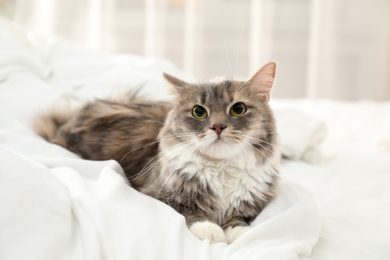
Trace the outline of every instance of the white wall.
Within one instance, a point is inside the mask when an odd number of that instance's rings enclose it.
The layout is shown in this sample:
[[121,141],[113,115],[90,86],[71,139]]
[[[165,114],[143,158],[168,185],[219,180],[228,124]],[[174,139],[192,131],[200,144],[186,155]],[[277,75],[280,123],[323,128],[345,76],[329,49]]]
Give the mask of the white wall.
[[[24,27],[47,35],[56,35],[108,51],[167,57],[180,67],[193,73],[202,80],[221,75],[247,78],[259,67],[270,59],[278,62],[278,74],[273,96],[285,98],[300,98],[304,97],[354,100],[359,99],[390,100],[390,0],[215,0],[43,0],[2,0],[15,4],[14,19]],[[101,7],[94,13],[90,11],[94,1],[98,1]]]

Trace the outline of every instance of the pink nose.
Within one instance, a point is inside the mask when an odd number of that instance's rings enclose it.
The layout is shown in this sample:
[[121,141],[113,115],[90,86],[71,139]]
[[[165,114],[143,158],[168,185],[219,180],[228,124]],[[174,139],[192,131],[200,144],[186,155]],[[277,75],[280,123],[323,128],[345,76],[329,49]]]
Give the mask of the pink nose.
[[216,134],[220,135],[225,128],[227,127],[226,125],[218,124],[219,125],[214,125],[211,127],[210,128],[210,129],[215,131],[216,133]]

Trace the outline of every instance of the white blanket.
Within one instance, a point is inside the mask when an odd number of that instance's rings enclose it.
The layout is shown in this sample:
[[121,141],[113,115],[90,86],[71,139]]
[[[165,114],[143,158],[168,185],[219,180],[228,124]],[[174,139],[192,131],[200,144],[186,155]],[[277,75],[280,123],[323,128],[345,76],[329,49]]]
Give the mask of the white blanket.
[[[357,259],[389,260],[390,256],[390,188],[390,150],[382,144],[386,137],[384,118],[390,118],[390,103],[348,103],[325,101],[299,101],[277,100],[272,102],[282,132],[281,141],[293,160],[283,162],[281,169],[283,180],[276,198],[253,222],[253,229],[230,245],[222,243],[210,245],[208,241],[200,241],[187,228],[183,217],[165,204],[139,193],[127,185],[122,176],[122,171],[115,161],[90,161],[81,159],[63,148],[46,142],[31,131],[29,126],[35,114],[53,105],[80,103],[96,97],[107,97],[117,90],[143,87],[140,93],[155,98],[167,99],[161,73],[165,71],[187,80],[193,80],[191,76],[183,74],[167,61],[131,56],[96,53],[58,40],[40,40],[31,36],[27,38],[10,23],[0,17],[0,259],[168,259]],[[313,126],[303,130],[301,124]],[[296,124],[294,119],[303,123]]]
[[201,241],[188,230],[183,217],[168,206],[156,200],[142,194],[129,187],[122,176],[122,170],[115,161],[89,161],[80,159],[64,149],[55,145],[44,142],[16,121],[0,118],[0,138],[7,147],[0,145],[0,204],[2,205],[0,215],[0,246],[0,259],[157,259],[260,259],[264,256],[268,259],[307,259],[319,237],[320,223],[315,203],[309,194],[298,185],[291,183],[282,183],[277,197],[253,223],[253,229],[229,246],[223,243],[212,245],[207,241]]
[[324,120],[322,120],[317,116],[313,116],[308,113],[297,110],[294,106],[282,107],[278,103],[273,106],[276,119],[278,132],[280,137],[280,147],[282,155],[288,159],[297,160],[302,160],[313,163],[316,163],[320,161],[322,156],[321,149],[321,143],[325,140],[327,132],[327,128]]

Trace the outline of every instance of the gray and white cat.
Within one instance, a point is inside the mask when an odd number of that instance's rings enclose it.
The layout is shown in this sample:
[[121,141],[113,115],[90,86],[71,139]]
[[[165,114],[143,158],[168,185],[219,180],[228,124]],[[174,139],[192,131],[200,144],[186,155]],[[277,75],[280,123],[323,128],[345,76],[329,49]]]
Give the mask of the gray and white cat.
[[268,103],[276,69],[276,63],[267,63],[249,81],[227,80],[214,81],[198,84],[191,84],[164,73],[164,76],[170,84],[170,94],[176,95],[174,102],[155,102],[132,98],[127,102],[96,100],[87,104],[82,108],[64,112],[52,112],[36,119],[36,132],[49,141],[60,145],[87,159],[98,160],[115,159],[121,164],[132,186],[141,192],[151,196],[168,204],[185,217],[190,230],[201,239],[208,239],[212,242],[231,242],[250,229],[249,225],[274,197],[278,181],[279,161],[278,139],[273,115]]

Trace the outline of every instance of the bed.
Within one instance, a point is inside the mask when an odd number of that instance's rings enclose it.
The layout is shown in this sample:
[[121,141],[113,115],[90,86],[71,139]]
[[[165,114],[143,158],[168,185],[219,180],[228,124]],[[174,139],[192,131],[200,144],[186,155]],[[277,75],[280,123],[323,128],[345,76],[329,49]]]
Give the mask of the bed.
[[167,60],[97,52],[57,39],[42,39],[24,33],[4,18],[0,18],[0,259],[8,260],[25,259],[215,259],[371,259],[390,260],[390,102],[377,103],[372,101],[346,102],[323,100],[272,100],[281,140],[281,149],[284,155],[281,167],[281,182],[277,196],[252,223],[252,229],[230,245],[224,243],[210,244],[208,240],[201,241],[188,230],[183,217],[168,206],[138,192],[129,186],[118,163],[114,161],[93,161],[85,160],[57,145],[46,142],[32,131],[31,124],[35,115],[54,106],[74,106],[96,98],[108,97],[130,89],[140,89],[140,94],[155,99],[169,99],[165,92],[165,84],[161,76],[163,71],[189,81],[196,79],[180,71]]

